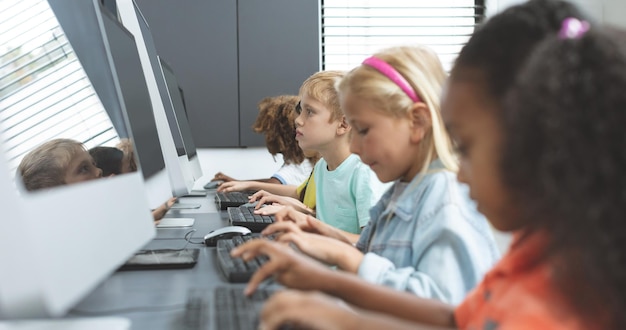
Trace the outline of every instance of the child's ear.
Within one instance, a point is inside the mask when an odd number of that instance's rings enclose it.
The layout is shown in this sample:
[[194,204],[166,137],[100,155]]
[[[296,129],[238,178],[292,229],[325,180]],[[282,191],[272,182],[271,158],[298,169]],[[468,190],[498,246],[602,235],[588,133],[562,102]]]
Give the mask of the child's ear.
[[340,120],[339,119],[339,124],[337,128],[337,135],[343,135],[347,133],[351,130],[351,126],[348,123],[345,116],[342,116]]
[[428,130],[432,125],[432,121],[431,114],[428,107],[425,103],[421,102],[416,102],[411,109],[408,114],[412,130],[411,137],[411,141],[417,143],[421,141]]

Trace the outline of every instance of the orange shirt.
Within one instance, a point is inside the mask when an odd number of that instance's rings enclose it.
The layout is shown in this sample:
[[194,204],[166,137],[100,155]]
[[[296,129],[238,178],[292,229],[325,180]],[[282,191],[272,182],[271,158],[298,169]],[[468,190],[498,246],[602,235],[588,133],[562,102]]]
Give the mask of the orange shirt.
[[557,292],[551,284],[551,268],[549,263],[541,260],[547,241],[546,233],[533,233],[523,237],[519,232],[515,237],[510,250],[501,260],[485,277],[481,284],[473,290],[455,311],[455,319],[459,329],[483,330],[538,329],[589,329],[588,325],[584,326],[569,307],[564,297]]

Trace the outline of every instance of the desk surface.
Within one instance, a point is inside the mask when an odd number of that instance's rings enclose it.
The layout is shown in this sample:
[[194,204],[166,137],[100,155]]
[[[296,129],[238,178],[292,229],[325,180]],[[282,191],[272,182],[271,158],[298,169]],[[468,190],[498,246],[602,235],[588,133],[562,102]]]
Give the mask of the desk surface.
[[[187,292],[191,289],[209,290],[210,294],[208,310],[209,314],[209,329],[216,329],[215,322],[212,292],[215,287],[222,285],[243,286],[243,284],[229,284],[219,271],[216,264],[215,248],[197,244],[189,244],[187,248],[199,248],[200,252],[197,264],[192,269],[127,271],[116,272],[98,286],[68,313],[68,317],[99,316],[121,316],[131,320],[133,330],[154,329],[183,329]],[[214,193],[209,192],[208,197],[186,197],[181,202],[202,204],[201,211],[195,210],[172,210],[165,217],[195,217],[195,223],[193,227],[196,231],[192,236],[191,242],[202,242],[205,234],[212,230],[228,225],[228,215],[216,209],[214,203]],[[158,228],[156,238],[144,247],[145,249],[182,248],[186,243],[184,236],[192,228]]]

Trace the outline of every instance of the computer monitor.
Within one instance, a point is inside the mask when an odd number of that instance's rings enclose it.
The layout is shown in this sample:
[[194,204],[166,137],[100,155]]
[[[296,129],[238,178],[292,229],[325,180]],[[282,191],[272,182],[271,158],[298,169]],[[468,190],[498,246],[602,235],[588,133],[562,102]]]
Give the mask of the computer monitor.
[[100,14],[103,39],[112,60],[110,69],[118,82],[125,112],[128,117],[130,128],[133,134],[135,149],[146,183],[148,198],[151,207],[155,208],[162,204],[170,197],[187,193],[187,187],[175,187],[172,177],[169,164],[164,157],[162,138],[157,129],[152,103],[135,43],[133,35],[120,24],[115,17],[101,6],[97,6],[96,11]]
[[[155,228],[144,191],[143,177],[141,171],[68,185],[62,185],[34,191],[27,191],[19,178],[14,181],[15,172],[9,173],[5,151],[0,154],[0,197],[3,201],[3,219],[0,234],[0,262],[3,266],[0,272],[0,319],[62,316],[137,251],[155,236]],[[99,0],[84,1],[64,0],[37,1],[49,11],[53,10],[64,32],[66,26],[80,27],[79,33],[84,33],[94,39],[101,40],[95,6],[99,5]],[[130,132],[122,127],[127,123],[122,113],[116,119],[115,129],[125,134]],[[104,43],[93,42],[90,46],[104,50]],[[108,63],[107,59],[95,58],[96,62],[104,60],[98,64]],[[62,111],[79,111],[70,107]],[[54,88],[53,83],[43,89]],[[122,103],[119,97],[115,102]],[[47,104],[53,107],[57,104]]]
[[118,0],[118,9],[122,23],[135,37],[136,46],[152,103],[158,131],[173,189],[175,196],[181,196],[189,194],[194,184],[194,177],[192,173],[176,120],[173,103],[168,90],[159,61],[155,45],[147,22],[133,0]]
[[166,61],[162,57],[158,57],[164,78],[172,104],[174,119],[172,127],[172,134],[180,137],[175,140],[177,144],[177,148],[184,148],[184,152],[188,160],[191,171],[195,180],[197,180],[203,175],[196,147],[192,135],[191,130],[185,108],[182,91],[177,79],[172,69]]

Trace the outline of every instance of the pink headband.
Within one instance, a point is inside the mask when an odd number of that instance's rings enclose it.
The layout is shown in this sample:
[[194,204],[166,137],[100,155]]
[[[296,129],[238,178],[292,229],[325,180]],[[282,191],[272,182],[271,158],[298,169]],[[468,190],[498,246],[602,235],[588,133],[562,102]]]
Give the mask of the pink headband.
[[366,59],[362,62],[363,65],[367,65],[375,69],[387,77],[399,87],[403,90],[406,95],[414,102],[420,102],[420,99],[415,91],[404,77],[396,70],[390,65],[384,61],[376,57],[373,56]]
[[567,17],[569,18],[564,19],[562,23],[561,29],[559,32],[558,37],[561,39],[577,39],[581,37],[589,30],[590,26],[588,22],[577,19],[572,17]]

